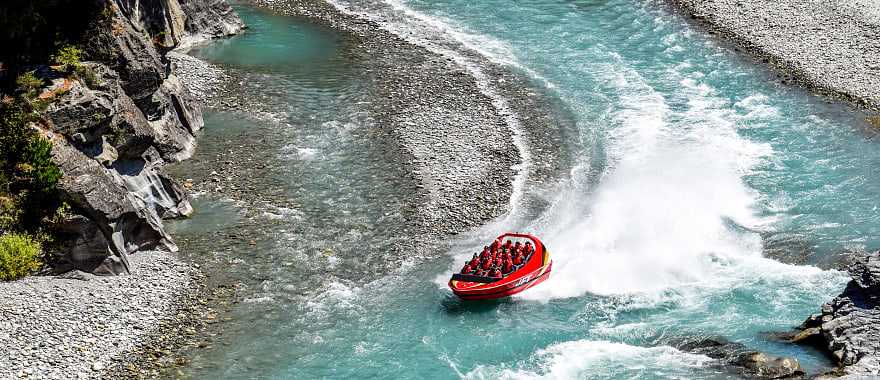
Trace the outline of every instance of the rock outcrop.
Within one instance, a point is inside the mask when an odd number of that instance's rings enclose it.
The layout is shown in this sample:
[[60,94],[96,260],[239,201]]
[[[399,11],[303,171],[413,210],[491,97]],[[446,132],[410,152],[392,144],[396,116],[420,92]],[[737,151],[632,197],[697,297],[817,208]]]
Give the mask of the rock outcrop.
[[704,355],[717,360],[725,367],[746,376],[770,379],[776,379],[801,378],[805,373],[797,359],[789,357],[778,357],[749,349],[743,344],[728,341],[722,338],[703,338],[699,339],[689,339],[672,342],[679,350]]
[[827,350],[830,355],[835,358],[846,373],[858,375],[880,375],[880,251],[858,259],[850,266],[849,271],[852,279],[841,294],[821,307],[821,313],[810,316],[799,328],[800,332],[793,334],[789,340],[796,343],[814,344]]
[[47,68],[38,71],[51,84],[40,97],[52,101],[43,114],[45,122],[38,126],[53,143],[53,160],[62,171],[63,177],[58,186],[62,197],[78,215],[71,216],[61,228],[67,235],[57,271],[74,269],[101,274],[119,274],[127,271],[127,255],[143,249],[163,249],[173,251],[178,249],[164,229],[162,219],[188,216],[192,211],[185,191],[161,170],[165,164],[189,158],[195,147],[195,133],[204,126],[200,105],[175,75],[173,66],[164,54],[186,41],[228,35],[238,32],[244,25],[224,0],[165,0],[161,1],[103,0],[100,6],[103,11],[89,24],[81,44],[86,60],[79,75],[51,74],[57,71]]

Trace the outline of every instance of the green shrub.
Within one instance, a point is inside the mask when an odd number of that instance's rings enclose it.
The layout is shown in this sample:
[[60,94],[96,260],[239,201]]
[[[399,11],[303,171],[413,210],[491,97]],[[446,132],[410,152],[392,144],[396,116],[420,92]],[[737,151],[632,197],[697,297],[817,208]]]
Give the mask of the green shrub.
[[36,239],[26,234],[8,233],[0,236],[0,280],[5,281],[15,280],[33,273],[40,269],[42,265],[40,257],[42,249],[40,242]]
[[34,136],[28,143],[24,151],[19,165],[21,173],[31,184],[30,188],[37,191],[46,192],[54,189],[61,176],[60,170],[51,160],[51,155],[52,143],[45,138]]
[[0,196],[0,233],[4,233],[12,230],[20,226],[20,223],[23,211],[18,198],[9,196]]
[[25,95],[26,97],[31,98],[35,97],[40,89],[43,85],[43,79],[37,78],[34,71],[29,71],[22,74],[16,79],[17,90]]
[[62,71],[70,72],[80,65],[83,53],[82,50],[72,45],[64,45],[54,54],[50,58],[51,62],[62,67]]

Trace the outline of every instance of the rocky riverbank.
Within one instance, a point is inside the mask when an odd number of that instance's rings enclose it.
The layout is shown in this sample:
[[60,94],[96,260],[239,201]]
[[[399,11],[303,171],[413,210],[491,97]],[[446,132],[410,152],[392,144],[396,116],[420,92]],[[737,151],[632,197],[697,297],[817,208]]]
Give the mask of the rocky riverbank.
[[756,0],[667,0],[714,32],[737,43],[760,60],[773,66],[786,81],[796,82],[821,94],[851,102],[869,109],[880,110],[880,8],[871,0],[815,1],[784,0],[771,2]]
[[[156,345],[174,346],[178,338],[194,328],[202,312],[203,276],[197,268],[182,262],[169,252],[178,248],[164,228],[162,219],[188,216],[192,210],[185,188],[164,172],[164,165],[188,158],[194,152],[196,132],[203,126],[200,101],[215,82],[207,78],[194,97],[180,80],[168,52],[174,48],[236,33],[244,26],[225,1],[175,0],[158,3],[107,0],[84,4],[59,3],[54,11],[62,12],[65,6],[95,7],[88,18],[63,21],[80,25],[81,33],[62,36],[83,55],[83,62],[74,62],[80,75],[66,77],[62,71],[43,64],[30,68],[45,84],[39,96],[47,105],[35,127],[53,143],[52,160],[63,173],[57,188],[62,199],[72,207],[60,225],[60,252],[52,252],[52,271],[59,277],[41,276],[0,284],[0,356],[4,357],[0,378],[103,378],[110,371],[124,371],[132,354]],[[175,331],[173,337],[163,338],[166,331]],[[99,277],[94,275],[127,274],[122,276]]]
[[[132,256],[130,262],[131,274],[124,276],[98,276],[76,271],[58,277],[36,276],[0,285],[0,355],[5,363],[0,368],[0,378],[67,379],[100,378],[110,368],[119,364],[128,353],[151,340],[156,327],[164,323],[179,320],[178,312],[190,308],[192,289],[198,289],[199,271],[181,262],[170,253],[158,251],[145,251]],[[176,327],[184,331],[189,327],[184,325]]]
[[[758,59],[770,65],[778,72],[783,83],[796,83],[823,95],[849,102],[874,111],[880,110],[880,7],[870,1],[852,0],[832,2],[787,0],[774,2],[743,0],[668,0],[675,6],[716,33],[742,47]],[[840,373],[859,376],[880,374],[880,347],[877,343],[880,332],[880,307],[877,303],[880,273],[880,259],[875,253],[856,260],[849,270],[853,279],[839,296],[822,306],[821,314],[811,316],[791,338],[793,342],[814,344],[828,352],[840,365]]]
[[841,294],[821,307],[821,312],[811,316],[800,326],[800,331],[792,335],[789,340],[795,343],[815,345],[827,351],[829,355],[835,359],[844,373],[856,376],[880,376],[880,319],[880,251],[856,259],[848,269],[852,279]]

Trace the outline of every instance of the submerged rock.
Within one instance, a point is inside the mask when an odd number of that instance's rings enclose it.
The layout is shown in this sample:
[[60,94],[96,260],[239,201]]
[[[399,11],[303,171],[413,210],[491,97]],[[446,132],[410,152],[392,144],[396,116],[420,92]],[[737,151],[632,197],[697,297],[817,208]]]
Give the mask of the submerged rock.
[[843,367],[846,373],[861,375],[880,375],[880,251],[855,260],[848,270],[852,279],[841,294],[822,306],[821,312],[810,317],[799,327],[800,332],[790,335],[789,341],[802,344],[807,343],[814,344],[826,350]]
[[745,345],[728,341],[723,338],[704,338],[689,340],[679,340],[671,344],[683,351],[707,356],[720,361],[723,365],[744,375],[770,379],[798,378],[806,374],[797,359],[790,357],[779,357],[748,349]]

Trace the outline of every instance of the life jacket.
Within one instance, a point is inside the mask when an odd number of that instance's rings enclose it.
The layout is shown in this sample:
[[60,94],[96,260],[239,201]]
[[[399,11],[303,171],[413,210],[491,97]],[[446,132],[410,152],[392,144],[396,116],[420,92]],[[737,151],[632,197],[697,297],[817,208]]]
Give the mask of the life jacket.
[[504,263],[503,270],[504,268],[504,273],[510,273],[513,269],[513,265],[511,261],[510,260],[506,260]]
[[518,254],[513,257],[513,264],[516,265],[521,265],[523,262],[523,256],[520,254]]
[[476,258],[474,258],[467,264],[470,265],[472,267],[476,267],[478,266],[480,261]]
[[468,264],[467,264],[462,268],[461,273],[464,274],[468,274],[472,272],[473,271],[472,267]]
[[485,270],[488,270],[491,266],[491,262],[490,260],[486,260],[482,262],[481,268]]
[[492,271],[491,276],[494,277],[501,277],[501,272],[497,269],[496,269]]

